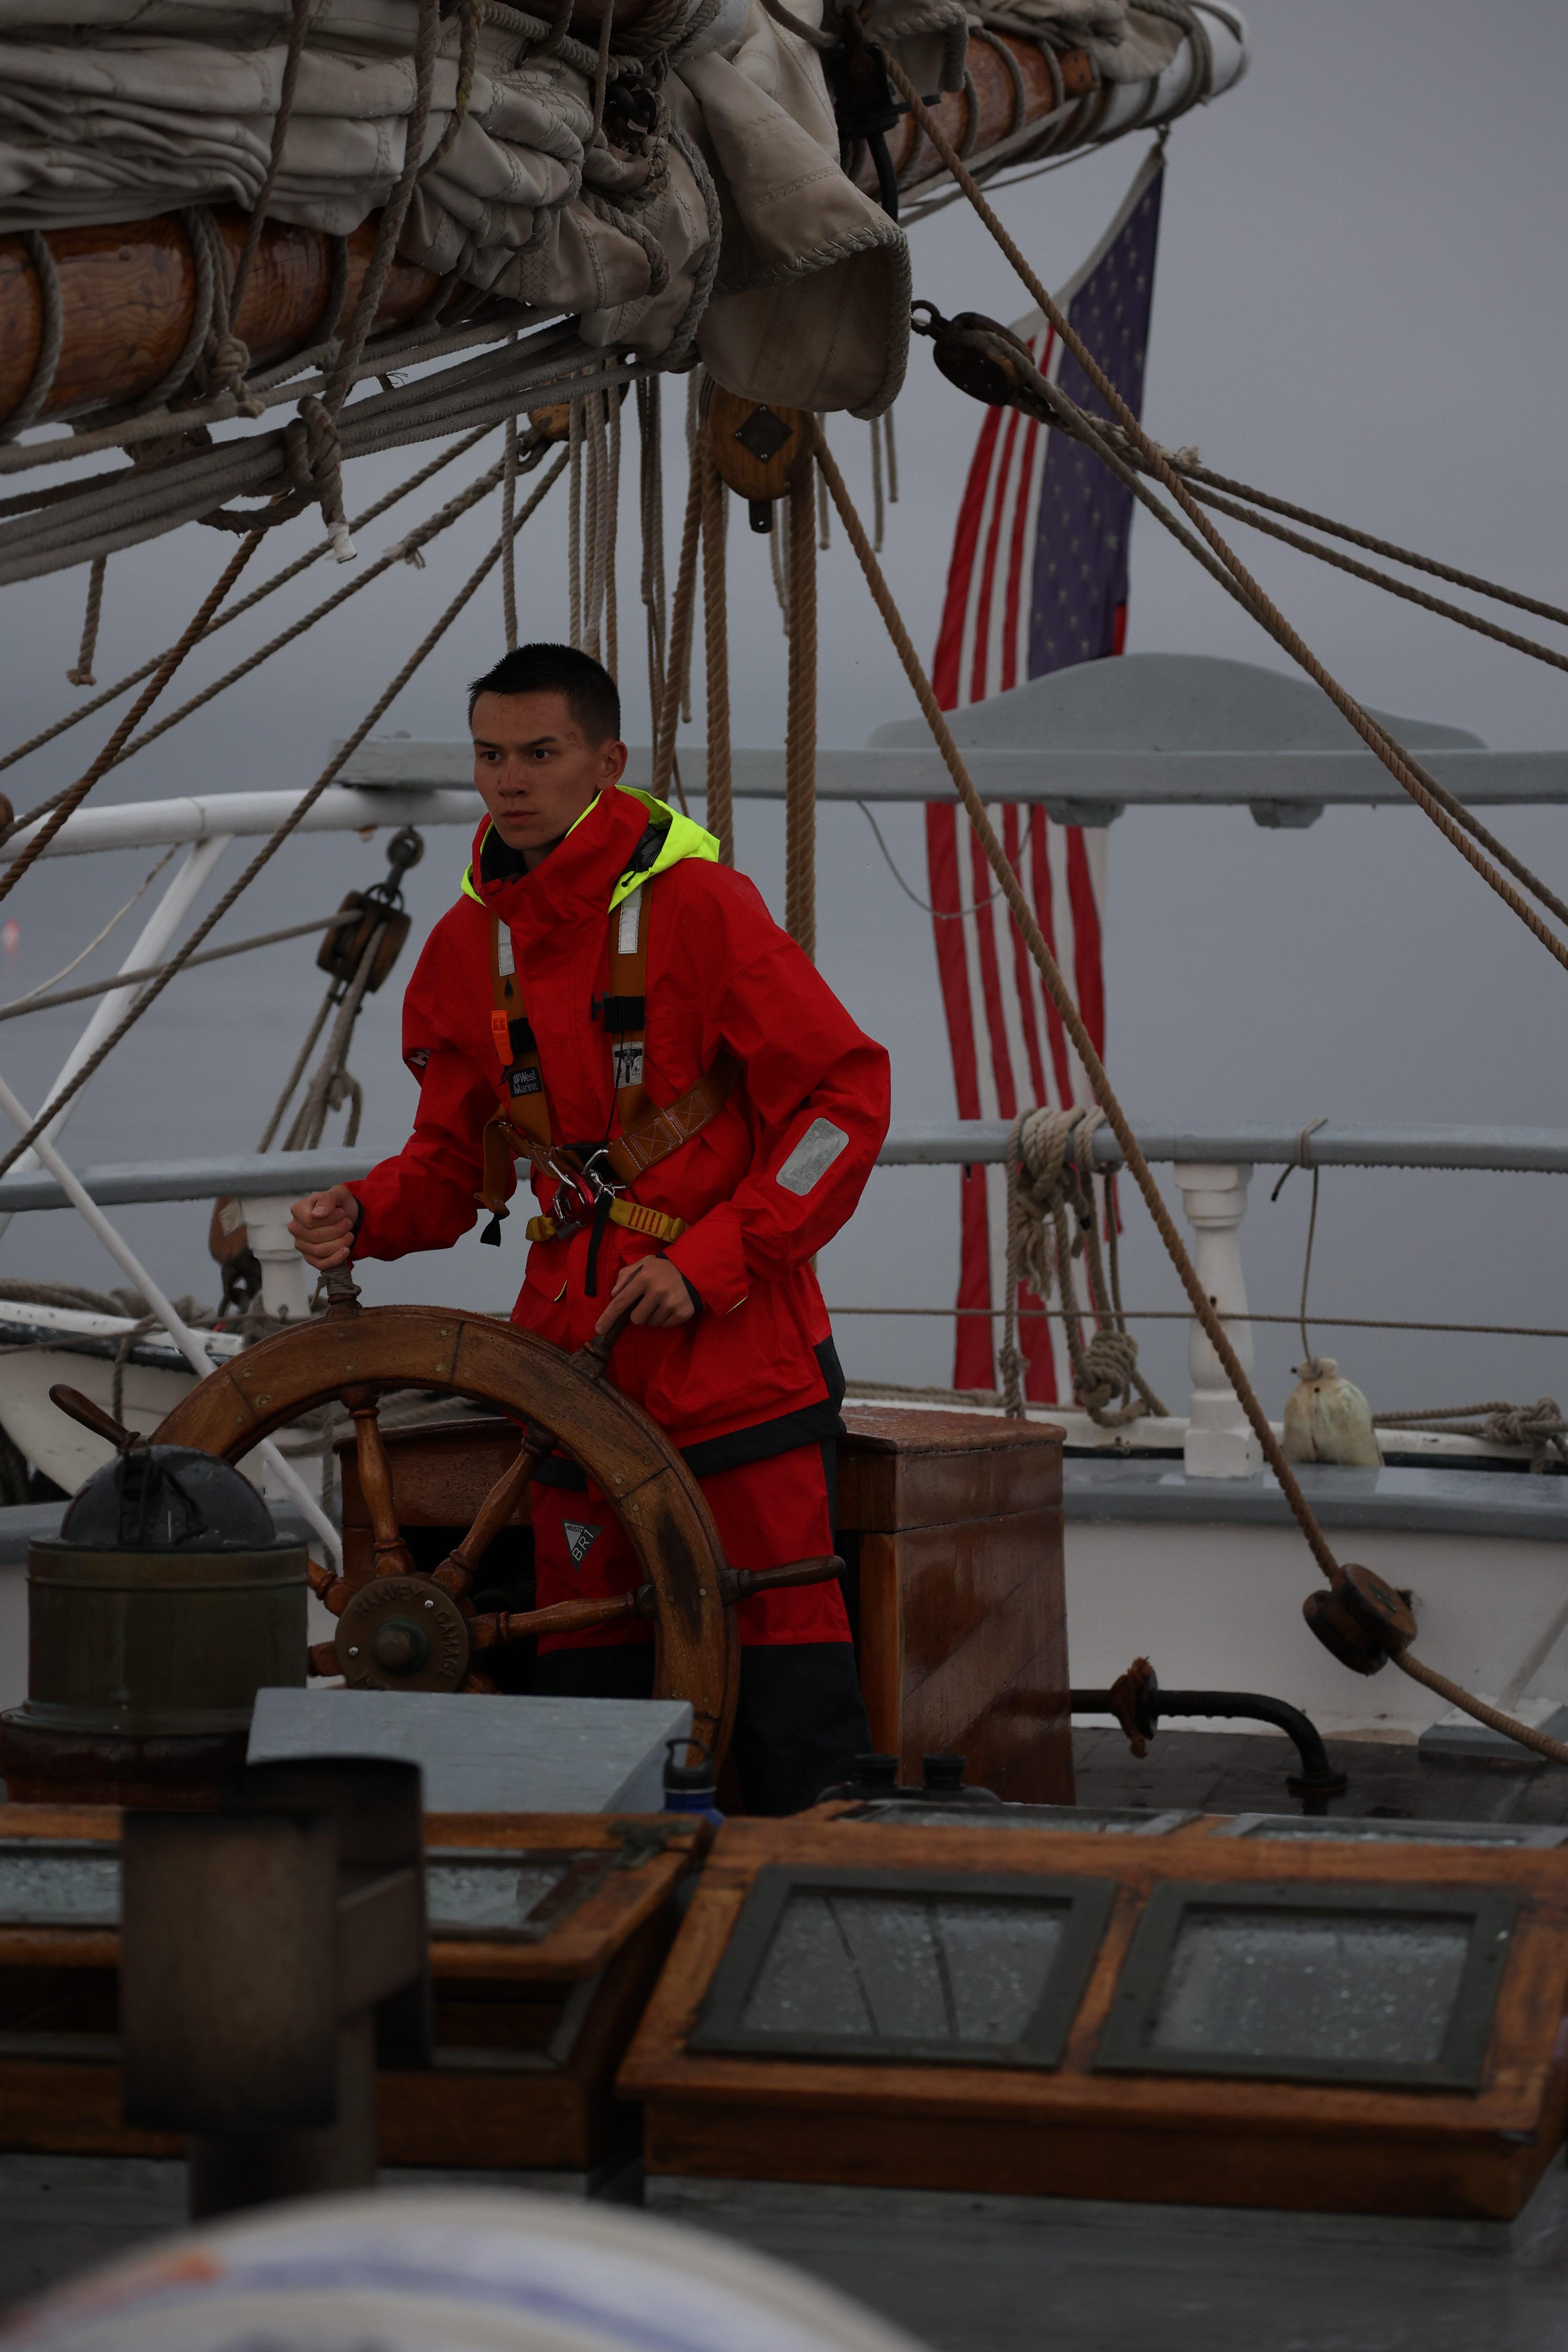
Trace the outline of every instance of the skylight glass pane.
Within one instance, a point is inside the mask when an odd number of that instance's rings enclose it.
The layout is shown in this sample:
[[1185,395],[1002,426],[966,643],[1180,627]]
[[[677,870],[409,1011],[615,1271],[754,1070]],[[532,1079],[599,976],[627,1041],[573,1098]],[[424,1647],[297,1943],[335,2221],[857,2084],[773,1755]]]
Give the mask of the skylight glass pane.
[[743,2009],[740,2023],[746,2032],[905,2041],[993,2043],[1020,2041],[1039,2004],[1063,1935],[1068,1905],[801,1889],[791,1895]]
[[84,1927],[118,1927],[121,1909],[121,1861],[118,1848],[36,1846],[21,1842],[0,1848],[0,1925],[56,1924]]
[[431,1932],[447,1930],[515,1932],[524,1925],[530,1913],[558,1885],[576,1858],[567,1854],[547,1862],[531,1861],[520,1864],[516,1858],[500,1853],[493,1858],[468,1856],[452,1860],[431,1855],[426,1867],[426,1898]]
[[1158,1997],[1147,2045],[1154,2053],[1273,2060],[1322,2060],[1374,2065],[1435,2063],[1440,2057],[1463,1975],[1473,1927],[1468,1918],[1413,1915],[1369,1917],[1366,1913],[1248,1909],[1194,1908],[1184,1916]]

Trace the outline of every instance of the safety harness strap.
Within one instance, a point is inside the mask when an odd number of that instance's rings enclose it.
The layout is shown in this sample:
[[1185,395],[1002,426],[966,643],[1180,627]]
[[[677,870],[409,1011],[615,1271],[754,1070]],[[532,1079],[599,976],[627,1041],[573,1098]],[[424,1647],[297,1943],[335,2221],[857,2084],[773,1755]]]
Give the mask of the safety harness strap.
[[[647,931],[642,884],[610,913],[609,986],[600,1004],[610,1043],[619,1135],[588,1156],[623,1187],[690,1140],[723,1108],[742,1066],[725,1049],[694,1087],[668,1106],[657,1106],[644,1086]],[[583,1175],[585,1154],[552,1140],[552,1120],[543,1082],[537,1038],[526,1014],[510,927],[491,918],[492,1041],[504,1075],[505,1102],[484,1129],[482,1189],[476,1196],[492,1217],[482,1239],[499,1243],[514,1158],[524,1158],[559,1181]],[[617,1198],[605,1207],[609,1221],[667,1244],[687,1230],[683,1221]],[[561,1222],[542,1216],[529,1220],[530,1240],[553,1238]]]

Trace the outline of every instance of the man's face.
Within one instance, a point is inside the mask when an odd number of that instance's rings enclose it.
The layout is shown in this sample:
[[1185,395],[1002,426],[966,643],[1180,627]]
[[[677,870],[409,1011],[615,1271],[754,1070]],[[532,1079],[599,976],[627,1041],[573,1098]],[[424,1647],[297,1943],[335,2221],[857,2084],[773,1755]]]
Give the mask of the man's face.
[[508,696],[488,691],[477,698],[471,719],[477,789],[503,842],[530,859],[563,835],[601,792],[616,783],[626,764],[626,746],[616,740],[590,744],[563,696],[552,691]]

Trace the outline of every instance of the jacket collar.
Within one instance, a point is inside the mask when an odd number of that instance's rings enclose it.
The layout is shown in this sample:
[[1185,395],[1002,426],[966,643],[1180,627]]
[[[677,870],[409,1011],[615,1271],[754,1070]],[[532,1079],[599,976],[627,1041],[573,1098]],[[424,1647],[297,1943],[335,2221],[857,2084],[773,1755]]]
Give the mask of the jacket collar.
[[[471,861],[462,881],[462,893],[514,928],[544,929],[560,921],[606,914],[643,881],[689,857],[716,861],[720,846],[715,837],[647,792],[622,785],[601,793],[531,874],[510,857],[483,856],[491,824],[487,815],[476,831]],[[633,869],[629,862],[651,827],[658,830],[657,855]]]

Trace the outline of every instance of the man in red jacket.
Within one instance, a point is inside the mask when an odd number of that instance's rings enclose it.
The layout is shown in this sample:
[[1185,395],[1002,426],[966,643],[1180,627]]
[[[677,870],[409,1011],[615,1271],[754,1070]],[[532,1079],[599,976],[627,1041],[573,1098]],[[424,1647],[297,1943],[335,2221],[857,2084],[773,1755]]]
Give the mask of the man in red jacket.
[[[499,1242],[519,1159],[530,1168],[540,1211],[512,1321],[570,1350],[630,1307],[610,1376],[663,1427],[701,1484],[731,1567],[758,1570],[832,1551],[831,1466],[844,1384],[811,1260],[852,1213],[888,1128],[888,1055],[862,1034],[743,876],[719,863],[716,840],[651,796],[626,787],[617,689],[599,664],[563,646],[530,646],[507,656],[470,689],[476,783],[486,812],[458,901],[434,928],[404,1000],[404,1057],[421,1087],[413,1137],[364,1180],[297,1202],[291,1231],[313,1266],[452,1245],[489,1208],[483,1241]],[[870,1743],[842,1595],[836,1582],[756,1594],[736,1611],[743,1657],[734,1750],[749,1809],[776,1814],[805,1807]],[[538,1605],[629,1590],[639,1570],[605,1498],[563,1455],[535,1471],[533,1517]],[[583,1696],[647,1696],[652,1685],[651,1631],[640,1624],[541,1642],[536,1689]]]

